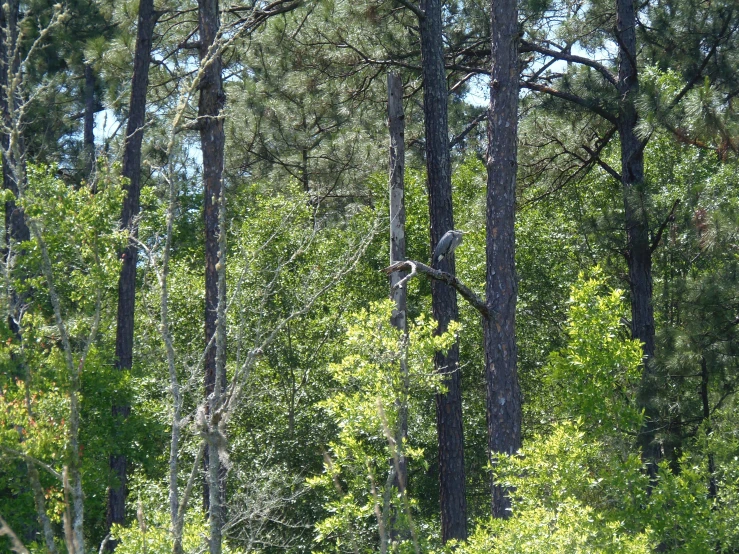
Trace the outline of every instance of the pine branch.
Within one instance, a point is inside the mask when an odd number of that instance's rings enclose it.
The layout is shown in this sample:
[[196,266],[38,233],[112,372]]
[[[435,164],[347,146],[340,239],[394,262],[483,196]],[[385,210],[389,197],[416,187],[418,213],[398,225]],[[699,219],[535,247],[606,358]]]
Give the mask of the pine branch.
[[621,181],[621,175],[609,164],[600,158],[600,154],[603,149],[609,142],[613,135],[616,131],[616,127],[612,127],[594,151],[588,146],[584,144],[583,148],[590,156],[590,162],[594,162],[596,163],[616,180],[620,183]]
[[409,0],[395,0],[402,6],[407,8],[413,12],[417,16],[419,20],[425,20],[425,14],[419,7],[414,4]]
[[667,216],[661,224],[656,235],[653,240],[650,248],[650,252],[654,252],[654,251],[659,245],[664,231],[669,222],[675,221],[675,211],[680,202],[680,199],[676,199],[673,204],[671,210]]
[[728,16],[723,27],[716,40],[709,51],[706,55],[696,73],[685,85],[670,103],[668,107],[668,111],[676,106],[680,101],[693,87],[700,79],[711,58],[715,55],[720,42],[724,38],[726,33],[733,18],[729,17]]
[[617,86],[616,76],[610,70],[603,65],[593,60],[580,56],[570,54],[570,52],[553,50],[527,41],[522,40],[520,52],[535,52],[560,60],[576,63],[590,67],[598,71],[612,86]]
[[543,85],[526,81],[521,81],[519,86],[532,90],[548,94],[551,96],[557,97],[583,107],[595,113],[615,125],[617,124],[617,117],[610,113],[602,107],[581,97],[571,93],[565,92]]
[[489,110],[486,110],[480,114],[470,122],[460,134],[453,137],[448,145],[450,149],[457,145],[460,142],[482,121],[488,117]]

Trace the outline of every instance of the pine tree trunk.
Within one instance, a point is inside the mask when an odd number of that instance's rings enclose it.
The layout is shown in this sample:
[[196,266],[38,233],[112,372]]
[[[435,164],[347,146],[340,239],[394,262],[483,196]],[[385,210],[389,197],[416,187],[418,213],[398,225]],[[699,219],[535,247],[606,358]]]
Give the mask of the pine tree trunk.
[[621,173],[627,244],[627,257],[631,298],[632,336],[643,344],[644,366],[641,386],[638,397],[639,407],[644,410],[645,422],[640,433],[638,442],[642,449],[642,456],[650,475],[654,479],[660,457],[660,445],[655,441],[659,413],[655,404],[658,387],[656,380],[654,361],[655,349],[655,325],[652,298],[653,287],[652,270],[652,258],[647,210],[649,204],[644,181],[644,168],[643,145],[636,132],[638,118],[635,103],[639,88],[636,61],[636,17],[634,0],[617,0],[617,30],[619,46],[618,79],[620,102],[618,122],[618,130],[621,146]]
[[[223,88],[221,58],[216,52],[210,52],[216,39],[219,28],[219,8],[217,0],[199,0],[199,30],[200,40],[199,51],[201,63],[206,65],[201,78],[198,112],[203,168],[205,247],[205,344],[211,343],[205,357],[204,370],[204,382],[206,398],[214,393],[217,373],[217,351],[215,337],[217,329],[218,291],[219,205],[221,195],[225,137],[223,122],[221,113],[225,103],[225,94]],[[212,460],[213,450],[208,448],[204,457],[206,481],[204,488],[204,508],[208,510],[213,521],[220,520],[225,491],[224,470],[219,470],[220,475],[218,496],[221,500],[217,506],[211,506],[212,497],[207,476],[211,475],[210,463],[218,464],[218,459]],[[222,372],[221,390],[225,389],[225,372]],[[225,297],[225,282],[223,293]]]
[[[444,65],[442,33],[442,10],[440,0],[422,0],[421,9],[425,15],[420,21],[421,46],[424,94],[425,144],[430,221],[430,243],[432,252],[443,235],[454,227],[452,201],[450,159],[448,129],[448,89]],[[445,355],[439,351],[435,356],[436,370],[445,374],[444,383],[448,393],[436,395],[438,441],[442,540],[466,539],[467,531],[461,388],[461,377],[459,365],[459,347],[455,344]],[[432,285],[432,304],[433,314],[438,323],[438,333],[446,332],[449,322],[458,319],[456,292],[441,281],[433,280]],[[443,271],[455,273],[454,257],[443,259],[437,268]]]
[[85,176],[89,179],[94,168],[95,160],[94,127],[95,103],[95,77],[93,69],[91,65],[85,63],[84,70],[85,85],[84,88],[84,101],[83,142],[84,154],[86,158]]
[[[140,209],[141,165],[141,151],[146,113],[146,103],[153,32],[157,16],[154,10],[153,0],[141,0],[139,6],[137,37],[129,110],[124,147],[122,174],[128,179],[127,194],[122,207],[121,224],[135,238],[137,234],[135,221]],[[115,367],[123,372],[132,368],[135,306],[136,271],[138,247],[132,238],[122,254],[122,266],[119,278],[116,336]],[[114,523],[123,524],[125,520],[125,508],[127,473],[127,461],[124,453],[113,453],[110,458],[110,468],[114,482],[109,491],[107,513],[107,529]],[[116,434],[120,435],[125,420],[130,413],[130,406],[124,401],[116,401],[111,410],[117,427]],[[109,541],[108,548],[114,550],[117,542]]]
[[[517,349],[515,331],[515,313],[517,297],[517,284],[515,270],[515,238],[514,234],[517,157],[518,88],[519,74],[517,58],[518,24],[516,0],[492,0],[492,61],[488,131],[487,168],[486,297],[491,316],[484,319],[484,331],[486,366],[486,390],[488,438],[489,453],[494,464],[498,453],[513,454],[521,447],[521,397],[517,373]],[[505,488],[493,482],[492,489],[492,508],[495,517],[507,517],[510,513],[510,502]]]

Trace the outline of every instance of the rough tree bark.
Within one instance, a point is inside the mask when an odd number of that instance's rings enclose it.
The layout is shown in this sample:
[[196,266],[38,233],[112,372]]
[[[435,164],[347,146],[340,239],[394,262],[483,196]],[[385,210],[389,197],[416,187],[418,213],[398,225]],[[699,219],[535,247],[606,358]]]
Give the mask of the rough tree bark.
[[649,234],[649,226],[644,185],[644,145],[637,135],[636,130],[638,116],[635,104],[639,87],[638,80],[636,38],[636,17],[634,0],[616,0],[617,20],[616,32],[619,46],[618,67],[618,89],[620,101],[617,125],[621,150],[621,178],[626,229],[628,270],[631,298],[631,336],[642,343],[644,362],[642,381],[638,397],[638,406],[644,410],[645,420],[638,441],[650,478],[655,479],[661,449],[655,438],[659,413],[656,405],[657,387],[654,362],[655,348],[655,325],[652,298],[653,285],[652,272],[652,250]]
[[[432,253],[443,234],[454,228],[452,201],[448,122],[448,88],[444,64],[442,30],[442,8],[440,0],[422,0],[420,6],[422,14],[419,20],[424,88],[425,147],[430,220],[430,244]],[[435,369],[445,375],[444,383],[448,393],[437,395],[437,427],[439,450],[439,468],[442,538],[445,542],[451,539],[465,540],[467,536],[465,481],[461,389],[461,375],[459,365],[459,347],[455,344],[445,355],[439,351],[435,357]],[[454,289],[439,281],[432,281],[432,313],[438,322],[438,333],[445,332],[450,321],[458,319],[457,299]],[[455,273],[454,257],[450,256],[441,261],[438,268],[449,273]]]
[[[128,179],[127,194],[123,204],[121,219],[122,228],[127,229],[132,237],[122,255],[122,266],[118,284],[118,298],[116,336],[115,367],[123,372],[132,368],[135,303],[136,273],[138,250],[135,240],[137,234],[135,221],[140,209],[141,163],[141,151],[146,115],[146,97],[148,85],[153,32],[157,17],[153,0],[141,0],[139,6],[137,37],[129,107],[129,114],[124,145],[122,175]],[[109,463],[114,483],[109,490],[107,512],[107,529],[114,523],[123,524],[125,520],[125,507],[127,472],[127,461],[124,453],[111,454]],[[113,415],[119,430],[130,413],[130,407],[125,400],[119,401],[111,407]],[[111,550],[115,549],[116,541],[110,541],[107,546]]]
[[[521,398],[517,373],[517,349],[515,333],[515,313],[517,297],[517,284],[515,270],[515,192],[517,164],[517,125],[519,69],[517,59],[517,45],[519,37],[517,7],[516,0],[492,0],[492,33],[491,42],[492,60],[488,122],[486,236],[486,299],[489,315],[483,319],[486,366],[486,406],[489,454],[494,465],[498,453],[512,454],[521,447]],[[510,513],[510,501],[503,486],[492,483],[492,509],[495,517],[507,517]]]
[[[206,353],[204,365],[204,382],[206,398],[214,396],[217,370],[217,347],[211,342],[217,331],[217,315],[219,300],[218,272],[220,227],[219,222],[225,138],[223,121],[221,113],[225,103],[225,94],[223,88],[221,58],[214,45],[219,31],[220,17],[218,0],[198,0],[199,20],[199,53],[201,64],[205,65],[201,78],[198,111],[198,124],[203,162],[205,250],[205,344],[211,344]],[[225,492],[225,481],[221,477],[218,506],[210,506],[213,498],[206,479],[204,490],[204,506],[214,521],[220,518]],[[205,475],[208,477],[212,454],[210,447],[204,455]],[[226,390],[225,372],[221,372],[220,390]],[[221,293],[225,298],[225,281]]]
[[85,84],[84,89],[84,109],[83,132],[83,142],[84,154],[86,158],[86,163],[85,167],[86,177],[90,177],[94,168],[95,160],[94,129],[95,101],[95,77],[93,67],[89,64],[84,64],[84,71]]

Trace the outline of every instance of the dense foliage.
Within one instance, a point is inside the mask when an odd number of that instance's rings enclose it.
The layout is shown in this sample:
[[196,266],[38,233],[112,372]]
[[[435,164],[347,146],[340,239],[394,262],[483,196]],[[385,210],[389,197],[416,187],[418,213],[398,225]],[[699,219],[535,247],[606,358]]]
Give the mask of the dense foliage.
[[[156,1],[141,152],[140,195],[131,226],[122,220],[122,205],[133,189],[124,154],[140,14],[137,2],[80,1],[57,5],[38,0],[0,6],[0,144],[5,202],[0,331],[0,551],[82,553],[112,548],[121,553],[265,552],[691,553],[739,552],[739,145],[738,130],[739,10],[732,0],[649,0],[636,7],[639,87],[622,94],[614,7],[628,0],[519,1],[520,81],[515,235],[517,368],[523,402],[521,450],[499,455],[489,452],[484,327],[479,309],[459,296],[459,319],[440,335],[432,315],[432,279],[422,270],[407,281],[407,330],[395,327],[387,277],[390,212],[387,174],[386,73],[396,70],[403,80],[405,116],[405,234],[407,259],[427,264],[431,250],[420,26],[424,9],[407,0],[327,0],[221,3],[213,46],[204,47],[197,16],[205,1]],[[464,0],[443,2],[443,49],[447,75],[453,211],[465,240],[454,253],[457,279],[482,296],[488,275],[484,97],[490,75],[490,3]],[[445,541],[442,532],[436,399],[448,392],[434,357],[460,346],[467,541]],[[634,327],[633,245],[629,209],[646,223],[654,349],[648,360]],[[121,369],[116,358],[120,276],[130,244],[136,249],[133,367]],[[209,155],[197,138],[213,120],[223,125],[222,192],[211,195],[204,182]],[[623,122],[632,107],[644,176],[632,184],[623,171]],[[201,92],[214,82],[204,74],[215,66],[220,72],[219,113],[205,116]],[[216,540],[211,511],[214,483],[223,487],[223,538]],[[511,500],[507,517],[491,518],[491,483]],[[110,491],[125,489],[125,521],[110,519]],[[216,392],[204,395],[204,362],[215,352]],[[213,292],[220,301],[211,315],[220,334],[205,335],[206,299]],[[217,264],[207,268],[205,238],[216,240]],[[206,205],[217,207],[217,227],[202,217]],[[113,460],[126,459],[123,483]],[[206,270],[219,278],[207,290]]]

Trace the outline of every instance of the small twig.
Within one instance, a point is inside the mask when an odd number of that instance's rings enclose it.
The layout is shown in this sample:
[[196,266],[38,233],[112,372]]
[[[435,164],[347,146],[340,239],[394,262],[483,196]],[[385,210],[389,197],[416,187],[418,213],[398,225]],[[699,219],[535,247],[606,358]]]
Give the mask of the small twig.
[[619,183],[621,183],[621,175],[611,166],[600,157],[600,153],[608,143],[616,130],[616,127],[612,127],[604,138],[600,145],[594,150],[587,145],[583,145],[583,149],[589,154],[590,158],[589,162],[593,161],[608,173]]

